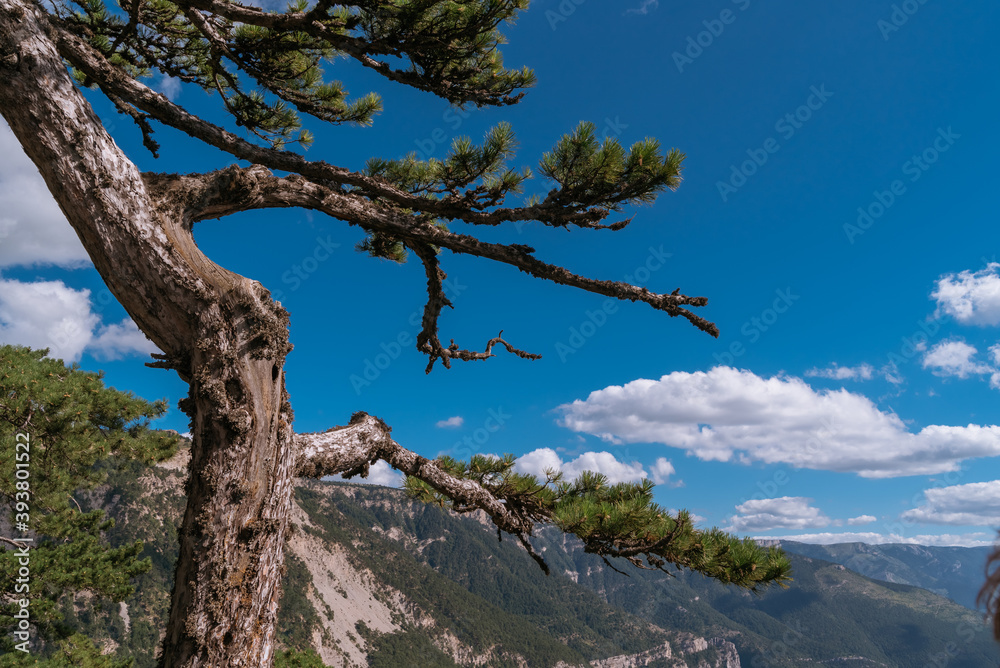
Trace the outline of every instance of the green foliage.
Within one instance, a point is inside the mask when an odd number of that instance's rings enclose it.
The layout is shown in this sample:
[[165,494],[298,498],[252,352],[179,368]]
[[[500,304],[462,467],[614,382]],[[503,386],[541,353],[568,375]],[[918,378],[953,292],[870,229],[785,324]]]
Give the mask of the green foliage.
[[627,153],[616,139],[609,137],[599,144],[593,123],[582,122],[574,132],[563,137],[552,151],[543,156],[540,166],[541,173],[562,186],[555,201],[561,205],[598,206],[619,210],[622,203],[651,203],[663,189],[677,189],[681,180],[681,168],[685,155],[675,149],[662,156],[658,140],[648,138],[633,145]]
[[0,656],[0,668],[20,668],[24,667],[41,668],[131,668],[133,664],[132,659],[117,659],[113,656],[103,655],[92,640],[80,634],[74,634],[59,643],[58,647],[51,657],[43,658],[21,652],[11,652]]
[[326,668],[321,658],[312,648],[302,651],[291,649],[280,651],[275,655],[274,668]]
[[291,552],[286,553],[285,565],[286,571],[279,611],[278,634],[284,644],[291,647],[305,648],[311,645],[313,630],[321,623],[317,614],[307,595],[312,585],[312,578],[305,564]]
[[382,634],[373,636],[368,657],[368,668],[401,668],[405,667],[424,668],[460,668],[452,659],[433,644],[424,630],[412,629],[401,633]]
[[[723,582],[754,590],[773,584],[782,585],[790,579],[790,563],[780,549],[762,547],[750,539],[740,539],[716,529],[703,530],[695,528],[688,513],[682,510],[674,517],[653,501],[653,484],[647,480],[637,483],[609,484],[606,475],[587,471],[571,483],[563,481],[561,474],[549,471],[545,482],[514,470],[514,455],[500,457],[474,455],[468,463],[444,457],[437,460],[438,466],[455,477],[473,480],[505,503],[512,513],[535,522],[549,522],[583,540],[586,551],[605,558],[622,557],[638,567],[666,570],[667,565],[686,568]],[[451,500],[419,479],[407,477],[404,488],[413,499],[456,508]]]
[[[292,141],[307,146],[313,138],[302,126],[300,112],[326,122],[368,125],[381,109],[380,99],[374,92],[351,101],[341,82],[327,82],[321,64],[341,56],[350,56],[396,81],[436,93],[457,104],[509,104],[519,99],[513,92],[534,82],[531,70],[505,70],[498,47],[505,40],[496,27],[527,7],[527,0],[496,0],[376,2],[348,6],[319,3],[310,8],[307,0],[290,1],[286,11],[266,14],[243,8],[196,10],[165,0],[139,0],[111,8],[102,0],[59,0],[53,9],[63,25],[86,38],[109,62],[136,78],[158,71],[219,95],[237,124],[279,148]],[[408,67],[394,67],[402,60]],[[81,83],[91,84],[80,74]]]
[[[60,599],[83,591],[118,602],[133,593],[132,579],[150,568],[150,560],[137,558],[143,549],[142,541],[110,547],[104,535],[114,524],[101,509],[85,512],[77,497],[105,481],[106,475],[97,462],[110,458],[133,459],[153,464],[174,454],[179,438],[149,429],[149,421],[165,413],[166,402],[151,403],[130,394],[104,387],[101,375],[63,366],[61,361],[44,358],[47,351],[0,345],[0,496],[12,519],[27,524],[34,539],[30,552],[30,590],[17,595],[30,600],[29,609],[33,626],[44,639],[65,638],[69,633]],[[20,565],[14,549],[0,550],[0,589],[14,593]],[[9,600],[0,605],[0,626],[4,631],[1,647],[9,649],[17,604]],[[29,472],[26,480],[15,477],[18,470]]]

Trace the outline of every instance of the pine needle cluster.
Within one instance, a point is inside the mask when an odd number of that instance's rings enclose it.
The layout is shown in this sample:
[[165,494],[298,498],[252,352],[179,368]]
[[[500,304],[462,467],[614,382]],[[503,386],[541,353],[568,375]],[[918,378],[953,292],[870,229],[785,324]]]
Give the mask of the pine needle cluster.
[[[508,454],[501,457],[475,455],[466,463],[445,456],[436,460],[437,466],[456,478],[474,481],[504,503],[512,514],[524,520],[527,539],[535,523],[551,524],[581,540],[585,551],[600,556],[613,570],[626,563],[641,568],[671,572],[670,568],[686,568],[725,583],[755,591],[772,584],[785,585],[790,579],[790,561],[778,548],[760,546],[752,539],[740,539],[715,528],[697,529],[686,510],[672,514],[653,501],[653,483],[649,481],[610,483],[606,475],[586,470],[574,481],[565,481],[561,472],[545,471],[545,480],[515,470],[515,457]],[[405,489],[412,498],[450,508],[458,512],[470,512],[478,508],[458,504],[416,477],[406,477]],[[548,572],[541,557],[532,553],[541,566]]]

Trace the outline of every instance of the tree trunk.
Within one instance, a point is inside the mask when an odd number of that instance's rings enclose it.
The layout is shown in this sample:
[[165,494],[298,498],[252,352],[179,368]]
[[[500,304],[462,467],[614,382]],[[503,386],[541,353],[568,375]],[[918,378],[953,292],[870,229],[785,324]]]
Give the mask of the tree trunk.
[[[159,366],[175,369],[191,387],[182,407],[192,419],[192,459],[169,624],[163,646],[162,664],[171,667],[271,666],[273,660],[275,626],[291,500],[294,459],[290,409],[284,389],[283,362],[288,351],[286,314],[261,285],[220,268],[202,254],[192,239],[190,191],[175,191],[176,180],[142,174],[115,144],[75,85],[47,32],[43,12],[28,0],[0,0],[0,111],[37,167],[109,288],[140,327],[166,354]],[[243,169],[227,184],[225,196],[240,198],[240,179],[254,174]]]
[[294,459],[290,421],[291,413],[284,390],[280,359],[266,355],[240,332],[231,331],[224,314],[216,327],[207,328],[191,363],[195,373],[189,397],[182,404],[192,417],[192,455],[177,570],[169,621],[163,647],[162,666],[270,666],[273,659],[275,626],[283,568],[283,550],[290,514]]

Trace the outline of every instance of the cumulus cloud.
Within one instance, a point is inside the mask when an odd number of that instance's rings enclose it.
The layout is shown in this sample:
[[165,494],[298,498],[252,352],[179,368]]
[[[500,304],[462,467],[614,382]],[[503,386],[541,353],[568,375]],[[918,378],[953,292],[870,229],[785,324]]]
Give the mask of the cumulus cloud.
[[978,532],[963,534],[938,534],[906,536],[898,534],[881,534],[873,532],[845,532],[843,533],[814,533],[780,536],[756,536],[756,540],[767,541],[778,540],[827,545],[849,543],[888,544],[901,544],[937,546],[981,547],[993,545],[993,533]]
[[117,359],[126,355],[155,353],[158,349],[142,334],[131,320],[127,319],[118,324],[100,327],[100,317],[91,310],[90,291],[70,288],[61,281],[23,282],[0,278],[0,342],[50,349],[50,357],[63,359],[68,362],[78,361],[85,350],[93,352],[95,356],[104,359]]
[[963,379],[973,375],[989,373],[994,370],[988,365],[980,363],[972,359],[978,352],[976,348],[959,339],[954,339],[938,343],[925,353],[922,360],[922,367],[929,369],[936,375],[945,377],[952,376]]
[[669,477],[676,473],[672,463],[665,458],[660,457],[654,463],[650,471],[652,479],[655,484],[664,484],[668,481]]
[[786,496],[777,498],[749,500],[735,507],[739,514],[730,517],[730,526],[725,530],[744,533],[777,529],[791,529],[822,528],[831,524],[831,520],[817,508],[811,506],[812,499]]
[[[637,482],[647,477],[647,473],[639,462],[624,463],[616,459],[610,452],[585,452],[571,461],[564,462],[556,452],[549,448],[541,448],[523,455],[516,460],[515,467],[516,471],[544,478],[546,470],[562,471],[566,480],[573,480],[583,472],[588,470],[604,474],[611,483],[626,482]],[[657,464],[662,475],[665,469],[658,459]],[[666,465],[671,466],[664,458]]]
[[811,369],[805,372],[805,376],[810,377],[817,377],[838,380],[851,380],[862,381],[869,380],[873,378],[874,369],[870,364],[864,363],[854,367],[842,367],[834,363],[830,367],[822,369],[816,368]]
[[404,475],[392,468],[387,462],[380,460],[370,466],[367,478],[356,476],[347,481],[340,475],[323,477],[323,480],[341,481],[360,484],[377,485],[392,487],[401,487],[403,483]]
[[123,322],[102,327],[95,335],[86,350],[99,359],[106,360],[116,360],[134,354],[140,354],[147,355],[160,352],[156,345],[152,343],[130,318],[126,318]]
[[176,101],[180,94],[182,89],[182,84],[180,80],[164,73],[157,83],[153,86],[155,90],[161,93],[171,101]]
[[870,515],[861,515],[856,517],[850,518],[847,520],[847,524],[852,526],[868,524],[877,521],[877,517]]
[[99,317],[90,311],[90,290],[75,290],[68,287],[61,281],[24,282],[0,279],[0,341],[10,344],[28,345],[37,348],[48,347],[53,358],[61,358],[67,361],[78,361],[83,351],[92,340],[93,330],[99,323]]
[[443,420],[436,422],[436,427],[441,428],[457,428],[461,427],[464,423],[464,418],[460,416],[454,416]]
[[1000,263],[991,262],[983,269],[973,272],[968,270],[944,275],[938,280],[936,288],[930,296],[937,301],[937,314],[949,314],[962,324],[993,326],[1000,324]]
[[915,508],[905,511],[901,517],[905,520],[926,524],[961,525],[980,525],[994,527],[1000,526],[1000,480],[928,489],[924,491],[925,503]]
[[703,460],[780,463],[802,468],[856,473],[871,478],[932,474],[956,470],[964,459],[1000,455],[1000,426],[964,426],[930,425],[913,434],[897,414],[880,410],[869,398],[843,389],[816,391],[799,378],[780,375],[764,379],[749,371],[720,366],[703,373],[674,372],[656,380],[642,379],[592,392],[587,399],[560,406],[562,426],[615,443],[659,443],[684,450]]
[[54,265],[72,268],[88,265],[90,261],[74,230],[70,226],[48,190],[37,169],[25,154],[6,122],[0,119],[0,183],[0,268],[16,266]]

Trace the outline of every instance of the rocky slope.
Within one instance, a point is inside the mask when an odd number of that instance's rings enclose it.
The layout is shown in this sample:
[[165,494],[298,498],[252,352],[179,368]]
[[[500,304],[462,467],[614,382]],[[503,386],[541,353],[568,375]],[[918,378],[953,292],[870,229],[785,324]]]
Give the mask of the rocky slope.
[[[824,665],[909,667],[995,668],[1000,657],[979,615],[923,589],[869,579],[828,561],[793,555],[795,583],[788,589],[754,595],[682,572],[671,578],[659,572],[633,571],[625,578],[582,550],[580,543],[550,527],[539,532],[537,548],[543,551],[554,575],[546,578],[519,546],[508,540],[500,542],[488,521],[473,514],[460,516],[408,500],[400,490],[340,483],[304,482],[296,491],[295,530],[289,540],[285,591],[279,616],[281,641],[286,648],[314,648],[328,666],[380,668],[482,666],[486,667],[715,668]],[[177,460],[151,470],[132,465],[112,472],[108,485],[91,499],[94,506],[106,507],[118,523],[108,536],[115,544],[142,538],[155,568],[140,578],[136,593],[122,606],[78,606],[70,621],[123,656],[136,657],[135,668],[152,668],[165,616],[176,556],[176,530],[182,507],[183,453]]]

